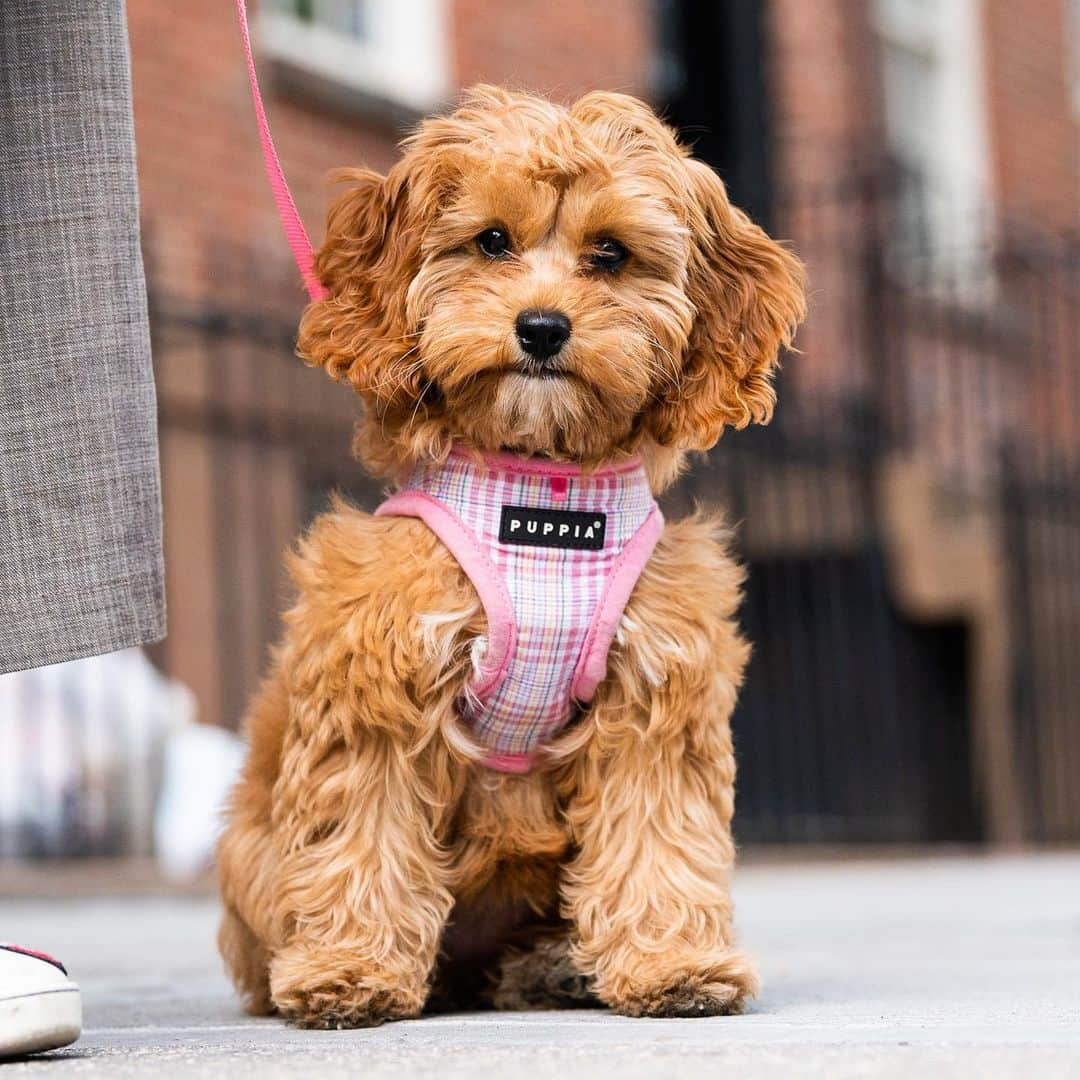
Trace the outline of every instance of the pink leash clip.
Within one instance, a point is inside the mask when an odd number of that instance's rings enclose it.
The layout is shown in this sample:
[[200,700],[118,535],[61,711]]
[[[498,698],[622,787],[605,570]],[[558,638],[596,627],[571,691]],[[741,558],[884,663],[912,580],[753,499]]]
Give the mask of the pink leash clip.
[[328,298],[329,292],[319,279],[314,268],[314,252],[290,191],[271,135],[258,82],[251,44],[245,0],[237,0],[237,8],[251,91],[261,142],[266,171],[280,219],[295,261],[312,301]]

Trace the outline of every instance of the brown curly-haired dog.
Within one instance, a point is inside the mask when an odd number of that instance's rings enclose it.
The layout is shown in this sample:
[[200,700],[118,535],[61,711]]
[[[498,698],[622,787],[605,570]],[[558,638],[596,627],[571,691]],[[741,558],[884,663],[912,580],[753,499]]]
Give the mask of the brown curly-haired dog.
[[[734,621],[742,579],[716,522],[701,515],[667,526],[630,597],[595,698],[520,776],[492,771],[458,712],[476,639],[485,633],[485,612],[468,576],[424,522],[337,506],[314,524],[291,564],[299,594],[269,676],[246,718],[251,753],[232,800],[219,857],[225,914],[219,943],[231,973],[252,1011],[276,1011],[307,1027],[362,1026],[482,999],[508,1009],[598,1001],[631,1016],[693,1016],[735,1012],[758,987],[753,965],[734,945],[728,889],[735,766],[728,723],[748,654]],[[478,87],[453,114],[424,121],[387,177],[361,169],[341,173],[350,186],[333,207],[317,268],[331,295],[307,308],[300,330],[301,355],[354,387],[366,405],[357,448],[371,471],[398,482],[418,460],[444,461],[454,445],[594,465],[640,455],[656,492],[676,478],[687,450],[711,447],[726,427],[767,421],[773,408],[772,369],[804,311],[800,263],[729,203],[721,180],[689,154],[644,104],[619,94],[591,93],[567,109],[530,96]],[[539,378],[514,335],[517,315],[538,308],[563,311],[573,329],[560,354],[560,378]]]

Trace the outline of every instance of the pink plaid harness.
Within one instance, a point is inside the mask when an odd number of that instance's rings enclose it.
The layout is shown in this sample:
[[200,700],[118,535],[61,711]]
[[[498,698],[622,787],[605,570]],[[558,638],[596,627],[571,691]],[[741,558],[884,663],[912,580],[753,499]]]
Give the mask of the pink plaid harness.
[[526,772],[533,764],[537,750],[566,726],[584,703],[588,703],[606,672],[609,647],[627,601],[659,537],[664,522],[638,458],[585,473],[577,466],[503,454],[476,457],[455,450],[445,464],[419,464],[406,486],[388,498],[375,514],[419,517],[448,547],[477,590],[489,622],[485,651],[460,707],[476,738],[490,751],[485,763],[502,772]]

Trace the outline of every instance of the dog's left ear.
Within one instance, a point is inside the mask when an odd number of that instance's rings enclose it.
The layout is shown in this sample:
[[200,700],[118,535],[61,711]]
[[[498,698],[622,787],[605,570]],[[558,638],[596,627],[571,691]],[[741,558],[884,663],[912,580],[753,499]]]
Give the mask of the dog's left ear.
[[775,400],[772,378],[780,350],[790,344],[796,328],[805,315],[804,278],[802,263],[729,202],[723,182],[706,164],[688,158],[690,193],[688,224],[693,239],[687,291],[697,312],[677,384],[659,401],[650,418],[652,430],[659,443],[686,449],[708,449],[716,443],[725,427],[743,428],[751,422],[766,423],[771,417]]

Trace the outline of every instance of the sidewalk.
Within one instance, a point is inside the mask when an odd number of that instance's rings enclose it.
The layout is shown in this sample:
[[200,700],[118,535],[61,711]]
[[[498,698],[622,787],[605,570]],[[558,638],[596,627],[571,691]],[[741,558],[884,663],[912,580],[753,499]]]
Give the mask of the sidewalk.
[[767,987],[748,1016],[699,1020],[627,1020],[600,1011],[441,1017],[352,1032],[304,1032],[274,1020],[252,1020],[238,1010],[214,950],[216,904],[204,897],[0,901],[0,936],[53,951],[65,960],[85,991],[86,1032],[78,1045],[43,1060],[0,1066],[4,1080],[27,1076],[260,1078],[286,1076],[390,1078],[437,1076],[442,1080],[596,1077],[844,1077],[1060,1077],[1080,1075],[1080,855],[911,859],[893,862],[750,865],[737,872],[738,919],[744,940],[757,958]]

